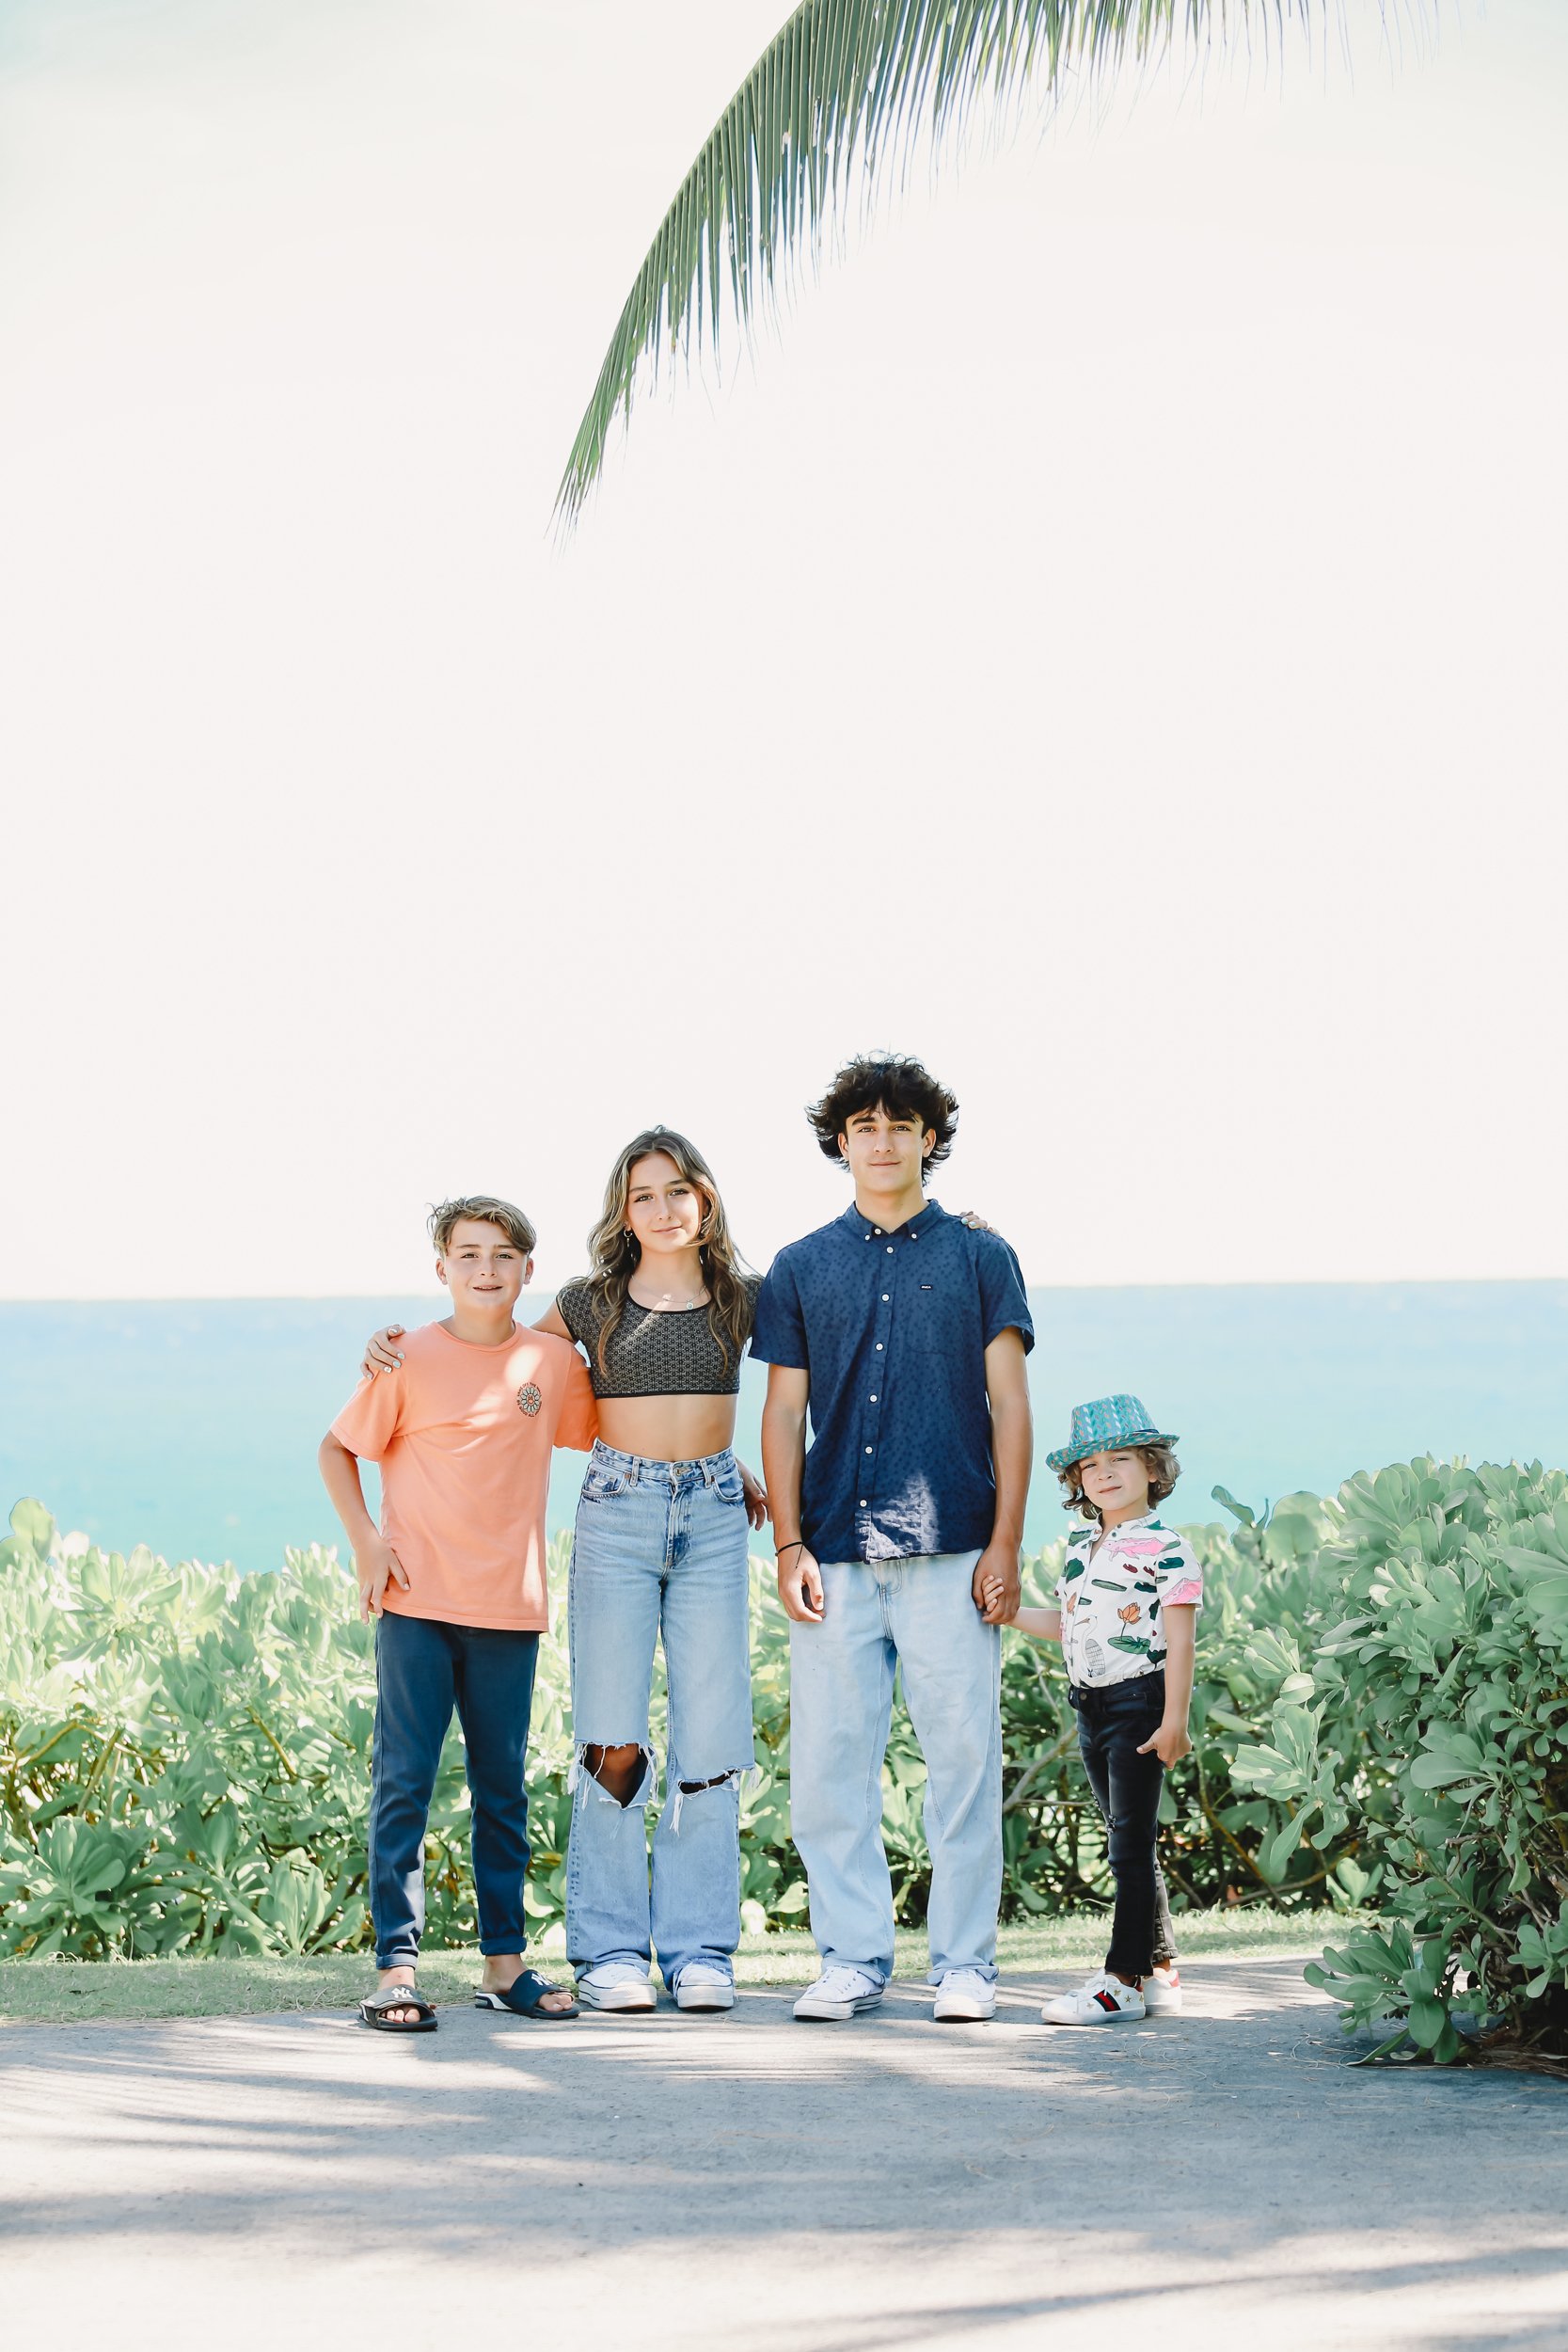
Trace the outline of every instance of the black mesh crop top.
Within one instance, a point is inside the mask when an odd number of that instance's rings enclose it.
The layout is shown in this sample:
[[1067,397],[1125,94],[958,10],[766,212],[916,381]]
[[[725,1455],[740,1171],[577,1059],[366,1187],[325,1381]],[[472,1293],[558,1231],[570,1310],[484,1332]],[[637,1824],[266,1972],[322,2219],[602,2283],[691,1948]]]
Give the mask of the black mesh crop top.
[[[673,1311],[648,1310],[627,1298],[621,1320],[607,1344],[604,1371],[599,1370],[598,1343],[605,1317],[599,1298],[587,1280],[579,1278],[562,1286],[554,1303],[572,1336],[585,1350],[592,1387],[597,1398],[626,1398],[654,1395],[727,1395],[738,1391],[740,1373],[739,1352],[732,1350],[729,1363],[709,1325],[707,1307]],[[761,1278],[750,1275],[741,1277],[746,1296],[748,1332],[755,1307]]]

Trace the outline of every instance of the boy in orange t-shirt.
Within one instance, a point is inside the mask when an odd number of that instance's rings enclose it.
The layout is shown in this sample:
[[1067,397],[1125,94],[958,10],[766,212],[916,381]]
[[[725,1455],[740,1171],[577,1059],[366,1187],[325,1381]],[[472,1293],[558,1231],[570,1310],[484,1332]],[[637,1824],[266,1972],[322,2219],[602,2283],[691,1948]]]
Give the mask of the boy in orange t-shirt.
[[[439,1758],[454,1706],[462,1724],[472,1810],[471,1844],[483,1976],[475,2005],[548,2020],[578,2016],[572,1996],[525,1967],[524,1884],[529,1858],[524,1766],[539,1633],[547,1628],[545,1516],[552,1447],[592,1448],[598,1423],[586,1369],[569,1342],[515,1326],[512,1311],[531,1273],[535,1231],[519,1210],[489,1196],[446,1201],[431,1215],[437,1275],[452,1295],[452,1314],[408,1334],[398,1369],[363,1380],[319,1449],[323,1477],[354,1550],[363,1616],[376,1616],[376,1707],[368,1867],[380,1984],[360,2005],[363,2022],[383,2030],[435,2030],[434,2008],[413,1987],[423,1918],[422,1844]],[[377,1531],[365,1506],[357,1465],[366,1458],[382,1466],[383,1524]]]

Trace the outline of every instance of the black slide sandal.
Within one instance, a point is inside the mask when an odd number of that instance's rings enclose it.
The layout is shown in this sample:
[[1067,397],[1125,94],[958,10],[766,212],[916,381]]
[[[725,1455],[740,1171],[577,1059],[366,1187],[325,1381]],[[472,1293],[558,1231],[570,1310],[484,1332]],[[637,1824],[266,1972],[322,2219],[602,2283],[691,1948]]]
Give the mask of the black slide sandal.
[[474,2007],[483,2010],[499,2010],[543,2022],[568,2022],[580,2016],[580,2006],[574,2000],[570,2008],[550,2010],[542,2006],[544,1995],[566,1989],[549,1983],[531,1969],[523,1969],[506,1991],[477,1990],[474,1996]]
[[[413,2033],[437,2030],[437,2023],[433,2005],[411,1986],[392,1986],[382,1992],[365,1998],[358,2004],[361,2024],[378,2030],[396,2033]],[[414,2022],[392,2019],[387,2011],[413,2008],[418,2012]]]

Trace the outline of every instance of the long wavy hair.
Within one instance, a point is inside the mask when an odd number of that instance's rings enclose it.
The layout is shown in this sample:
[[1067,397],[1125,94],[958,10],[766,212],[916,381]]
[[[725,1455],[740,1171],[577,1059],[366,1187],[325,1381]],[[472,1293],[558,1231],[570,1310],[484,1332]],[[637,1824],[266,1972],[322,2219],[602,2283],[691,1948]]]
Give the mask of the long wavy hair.
[[707,1324],[720,1348],[726,1375],[742,1352],[751,1330],[753,1301],[744,1277],[749,1270],[733,1242],[721,1195],[707,1162],[686,1136],[658,1125],[641,1132],[619,1152],[607,1183],[601,1215],[588,1235],[589,1287],[605,1311],[595,1349],[599,1372],[606,1372],[608,1345],[624,1318],[631,1279],[641,1262],[641,1248],[626,1224],[631,1171],[636,1163],[653,1153],[666,1154],[705,1202],[698,1236],[703,1280],[709,1295]]

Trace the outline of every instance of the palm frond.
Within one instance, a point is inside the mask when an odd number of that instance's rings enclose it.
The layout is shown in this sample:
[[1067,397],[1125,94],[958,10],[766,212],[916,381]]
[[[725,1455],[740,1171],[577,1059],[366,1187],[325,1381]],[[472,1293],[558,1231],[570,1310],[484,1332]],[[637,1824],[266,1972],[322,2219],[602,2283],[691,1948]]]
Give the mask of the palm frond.
[[826,229],[844,215],[852,182],[870,202],[890,179],[902,179],[915,151],[958,135],[978,98],[1008,104],[1034,85],[1051,101],[1070,72],[1086,82],[1132,58],[1143,62],[1165,51],[1180,32],[1198,47],[1259,24],[1270,35],[1322,13],[1322,0],[802,0],[735,95],[690,167],[648,250],[620,315],[558,492],[557,516],[571,524],[598,477],[615,417],[627,417],[640,384],[653,381],[667,359],[718,347],[727,299],[741,328],[776,293],[781,274],[802,255],[816,256]]

